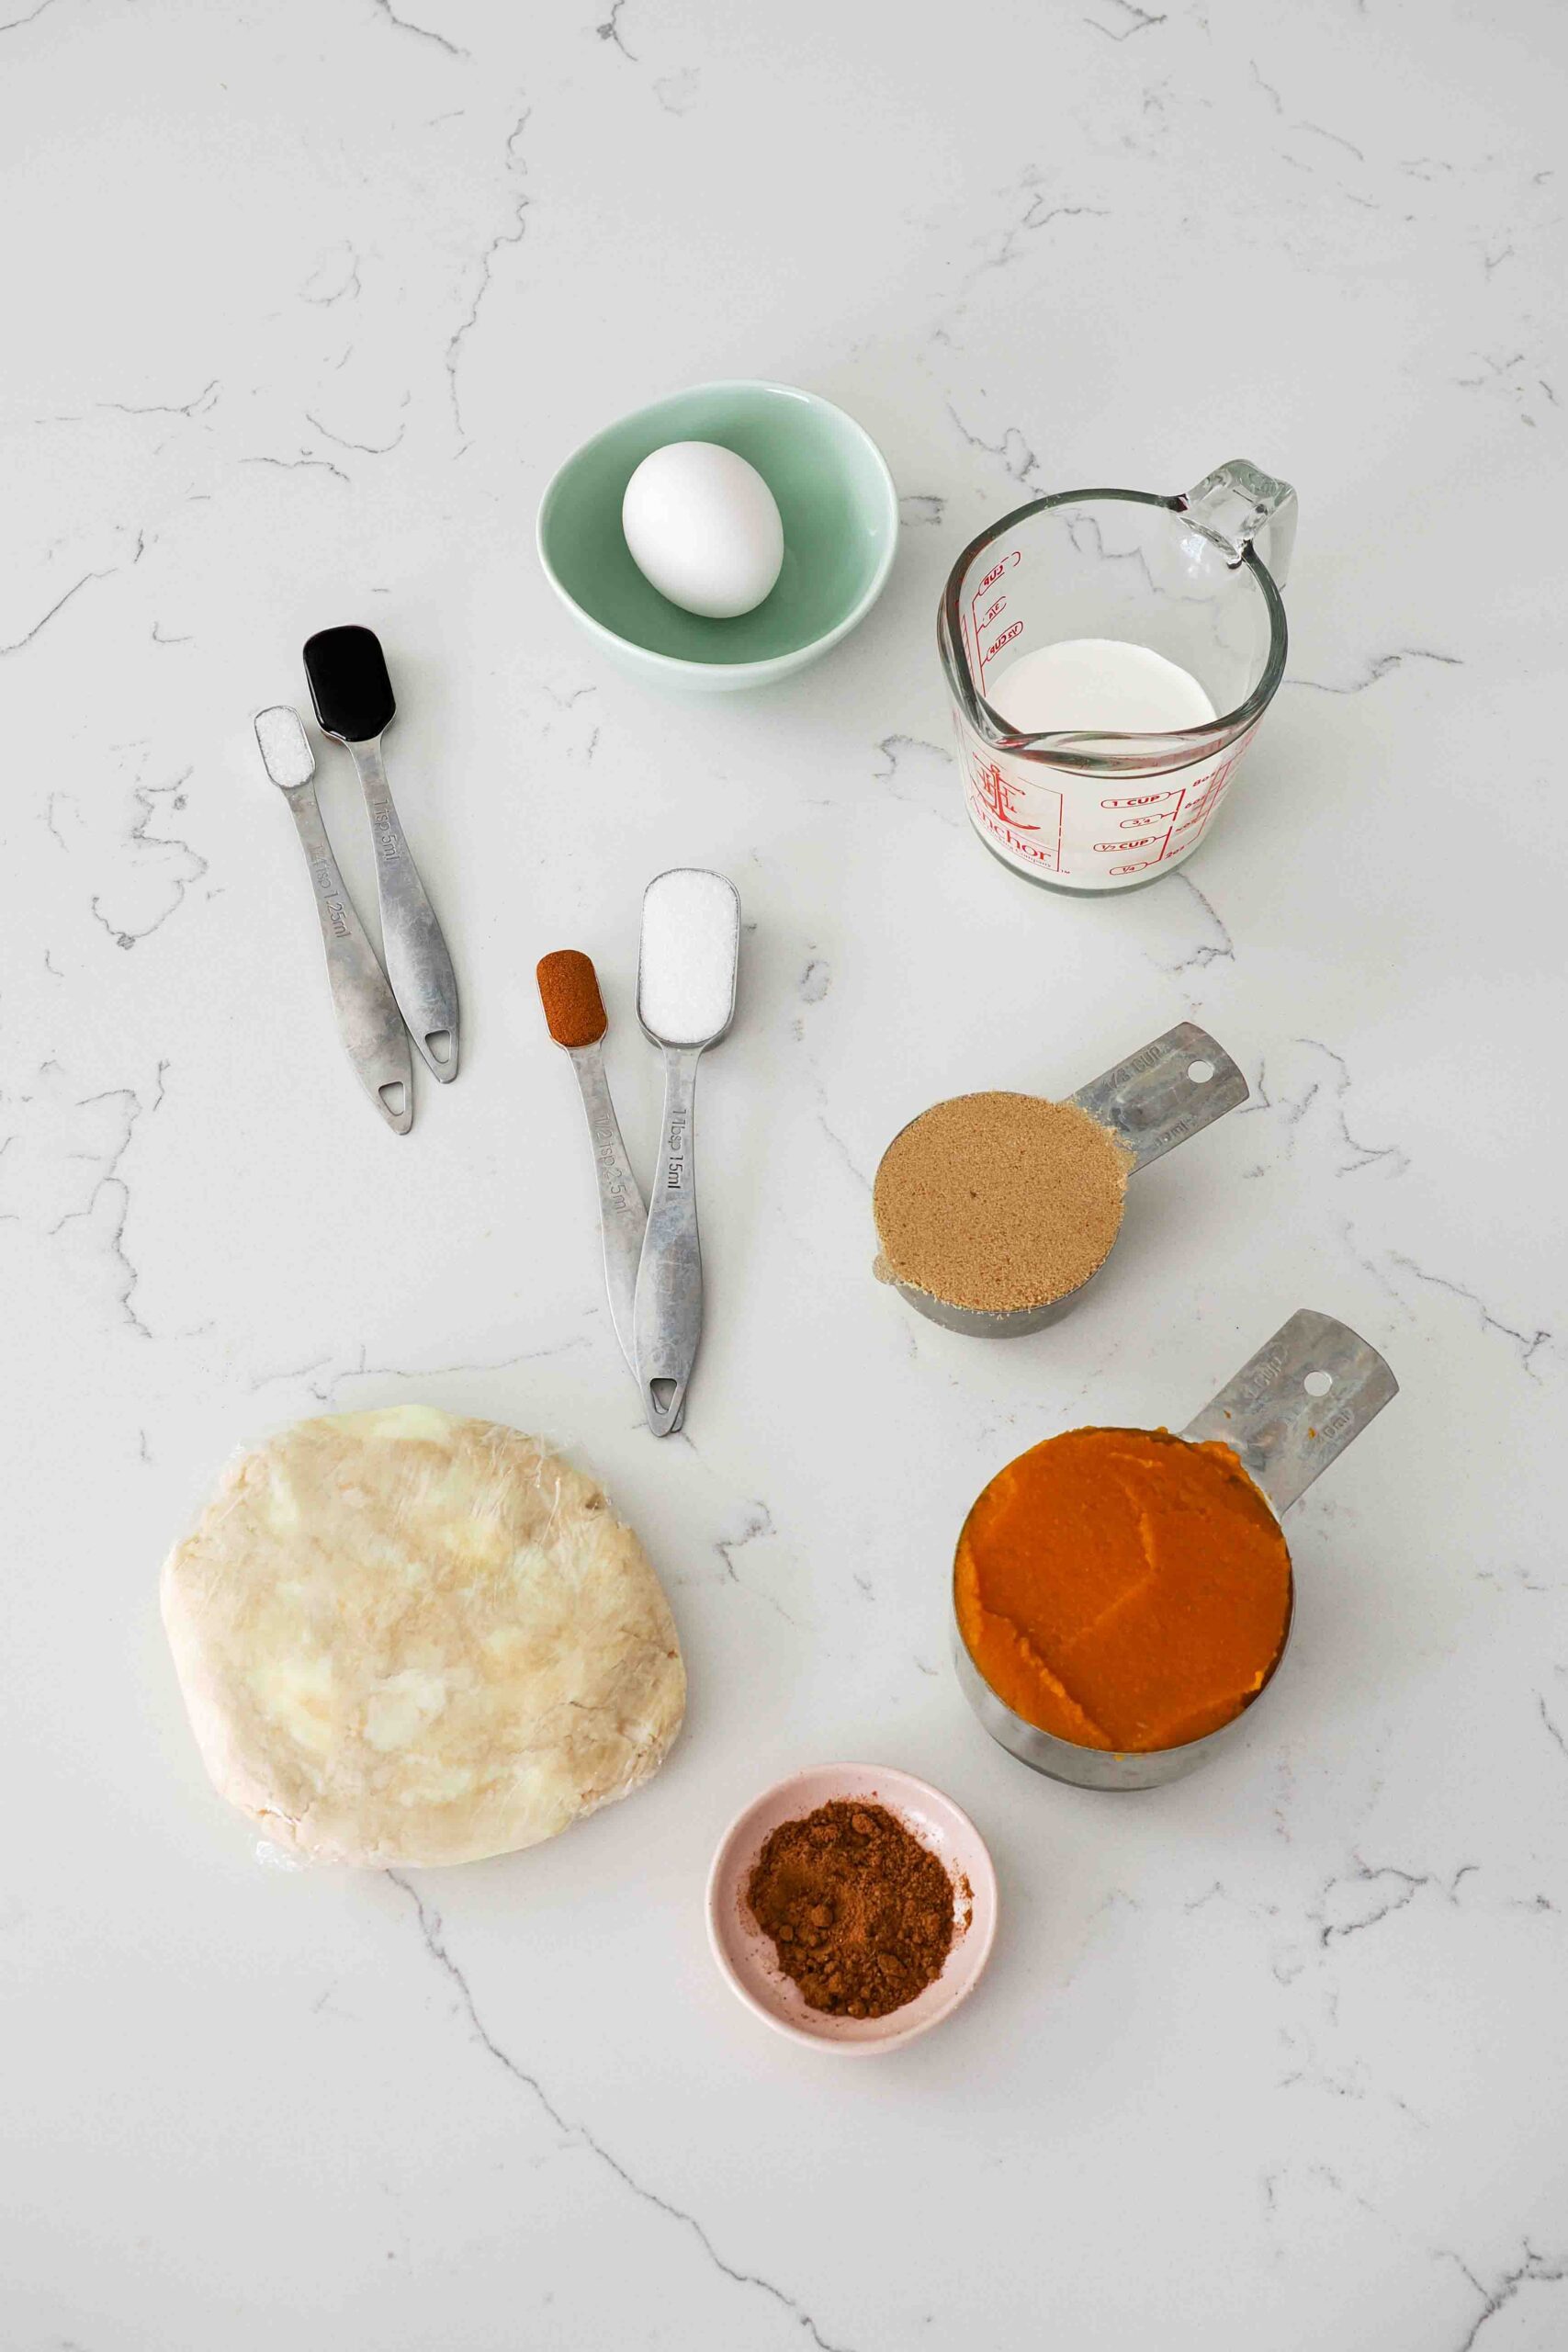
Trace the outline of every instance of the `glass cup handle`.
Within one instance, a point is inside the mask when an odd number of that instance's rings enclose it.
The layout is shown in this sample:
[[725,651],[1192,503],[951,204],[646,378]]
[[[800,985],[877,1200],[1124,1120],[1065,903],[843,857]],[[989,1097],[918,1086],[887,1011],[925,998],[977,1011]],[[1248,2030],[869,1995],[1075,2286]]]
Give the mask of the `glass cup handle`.
[[1215,469],[1191,490],[1177,497],[1176,505],[1203,535],[1219,547],[1230,566],[1240,565],[1250,548],[1266,566],[1278,587],[1285,586],[1297,521],[1297,496],[1292,485],[1269,475],[1247,460],[1232,460]]

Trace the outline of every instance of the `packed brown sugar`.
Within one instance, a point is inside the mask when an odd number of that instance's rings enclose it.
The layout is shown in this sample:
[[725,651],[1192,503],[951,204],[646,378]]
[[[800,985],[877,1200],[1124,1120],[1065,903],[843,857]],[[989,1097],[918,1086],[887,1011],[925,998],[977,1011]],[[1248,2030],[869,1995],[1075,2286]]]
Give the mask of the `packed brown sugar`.
[[1182,1745],[1237,1716],[1269,1678],[1283,1646],[1292,1595],[1288,1549],[1271,1510],[1227,1445],[1187,1442],[1164,1431],[1089,1428],[1061,1434],[1018,1456],[979,1496],[962,1532],[955,1567],[955,1602],[961,1634],[981,1675],[1011,1711],[1043,1730],[1078,1745],[1129,1753]]
[[1073,1292],[1104,1262],[1120,1229],[1131,1158],[1104,1128],[1076,1105],[998,1091],[961,1096],[936,1104],[902,1130],[885,1153],[874,1182],[874,1211],[885,1267],[894,1277],[955,1306],[989,1311],[1038,1307]]

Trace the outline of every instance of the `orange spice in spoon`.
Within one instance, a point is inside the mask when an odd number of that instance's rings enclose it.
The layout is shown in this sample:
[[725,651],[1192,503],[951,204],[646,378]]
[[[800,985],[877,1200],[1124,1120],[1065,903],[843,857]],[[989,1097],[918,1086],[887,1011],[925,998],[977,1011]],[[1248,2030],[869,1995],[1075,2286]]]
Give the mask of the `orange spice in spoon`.
[[550,952],[537,962],[536,978],[548,1031],[554,1042],[569,1050],[592,1045],[605,1035],[607,1019],[592,961],[582,952],[568,949]]

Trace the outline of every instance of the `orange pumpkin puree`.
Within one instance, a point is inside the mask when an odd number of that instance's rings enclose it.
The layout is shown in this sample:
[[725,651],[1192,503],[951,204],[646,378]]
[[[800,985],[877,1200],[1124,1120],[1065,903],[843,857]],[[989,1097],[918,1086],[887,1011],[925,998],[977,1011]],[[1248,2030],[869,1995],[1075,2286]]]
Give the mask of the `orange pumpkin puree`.
[[1292,1590],[1288,1550],[1273,1512],[1228,1445],[1188,1442],[1165,1431],[1088,1427],[1037,1444],[1004,1468],[977,1498],[961,1532],[954,1575],[959,1629],[979,1673],[1009,1707],[1035,1726],[1077,1745],[1128,1753],[1178,1746],[1215,1729],[1239,1713],[1272,1672],[1286,1634]]

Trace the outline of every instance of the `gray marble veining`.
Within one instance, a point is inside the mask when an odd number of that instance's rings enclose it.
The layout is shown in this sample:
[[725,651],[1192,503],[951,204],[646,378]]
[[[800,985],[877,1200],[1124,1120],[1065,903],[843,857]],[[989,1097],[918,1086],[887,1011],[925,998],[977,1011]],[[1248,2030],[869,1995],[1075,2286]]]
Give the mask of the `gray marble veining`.
[[[1568,2339],[1562,1993],[1568,1947],[1568,1571],[1563,1565],[1559,551],[1565,486],[1561,22],[1542,0],[1494,7],[1004,0],[974,21],[888,0],[737,11],[703,0],[519,10],[492,0],[282,0],[266,10],[14,3],[0,21],[0,160],[10,220],[0,646],[7,763],[0,1035],[0,1247],[14,1447],[4,1757],[17,1804],[1,1894],[0,2338],[18,2352],[659,2346],[891,2352],[941,2341],[1280,2352],[1544,2352]],[[671,1586],[693,1674],[689,1731],[649,1791],[514,1863],[359,1884],[265,1868],[200,1778],[156,1625],[155,1567],[230,1447],[290,1415],[414,1396],[540,1428],[603,1474]],[[945,1665],[950,1546],[977,1487],[1034,1437],[1084,1419],[1181,1425],[1248,1350],[1305,1300],[1387,1352],[1402,1398],[1293,1514],[1298,1623],[1266,1718],[1211,1774],[1113,1808],[1037,1781],[985,1740]],[[1062,904],[1003,874],[964,824],[932,639],[938,588],[964,541],[1030,493],[1097,481],[1174,490],[1241,447],[1300,489],[1290,672],[1222,821],[1179,877],[1122,901]],[[534,504],[566,448],[660,390],[735,372],[803,382],[843,403],[884,445],[903,494],[900,562],[867,625],[808,678],[722,710],[647,700],[557,615],[532,557]],[[990,1979],[952,2028],[852,2081],[758,2032],[709,1968],[700,1891],[722,1825],[764,1780],[830,1756],[886,1758],[950,1787],[994,1843],[1005,1919]],[[871,1278],[870,1174],[908,1117],[965,1087],[1061,1088],[1184,1017],[1224,1038],[1253,1087],[1247,1106],[1150,1174],[1092,1304],[1040,1339],[994,1351],[913,1321]],[[754,923],[736,1032],[705,1088],[703,1227],[711,1287],[695,1441],[647,1442],[604,1311],[574,1102],[532,1001],[536,956],[570,944],[595,957],[626,1140],[646,1161],[658,1108],[631,1002],[641,888],[680,860],[733,873]],[[400,801],[464,968],[465,1077],[394,1144],[364,1114],[322,1005],[291,843],[254,784],[250,711],[302,695],[301,639],[340,616],[376,628],[400,680]],[[362,911],[375,888],[349,779],[321,766],[326,818]]]

